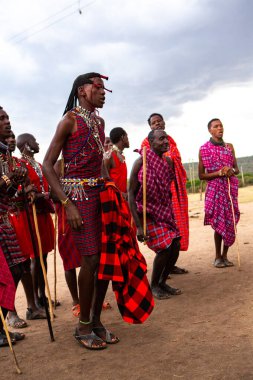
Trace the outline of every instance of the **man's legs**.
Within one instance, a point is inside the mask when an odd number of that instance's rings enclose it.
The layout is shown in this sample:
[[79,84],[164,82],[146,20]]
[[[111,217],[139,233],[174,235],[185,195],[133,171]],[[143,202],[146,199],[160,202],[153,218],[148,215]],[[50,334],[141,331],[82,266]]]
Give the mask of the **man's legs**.
[[151,289],[153,294],[156,298],[161,300],[169,298],[169,294],[160,286],[160,280],[163,272],[166,266],[168,259],[170,248],[157,253],[156,254],[156,255],[153,262],[153,269],[151,279]]
[[119,342],[119,338],[111,332],[104,327],[101,321],[101,313],[103,306],[106,293],[108,288],[109,282],[110,281],[102,280],[96,280],[96,284],[95,288],[94,299],[92,314],[93,330],[96,334],[98,336],[104,341],[107,343],[114,344]]
[[180,245],[180,241],[178,238],[173,240],[171,246],[164,251],[167,252],[167,262],[165,267],[162,273],[159,281],[159,285],[170,294],[173,295],[178,295],[182,293],[180,289],[170,287],[170,286],[166,284],[166,281],[174,266],[177,260],[179,255]]
[[[44,307],[42,299],[44,294],[45,297],[45,285],[42,268],[40,262],[40,257],[36,257],[32,259],[31,264],[31,269],[33,285],[34,296],[35,302],[38,308]],[[44,256],[43,254],[43,259],[46,270],[47,272],[47,254],[45,254]]]
[[[23,273],[23,263],[19,264],[9,268],[13,278],[15,285],[16,289],[18,285]],[[24,334],[16,333],[12,333],[13,336],[16,335],[16,340],[20,340],[24,339],[25,335]],[[2,321],[0,317],[0,331],[1,339],[5,333],[3,327]],[[4,317],[6,317],[8,312],[9,311],[3,308],[2,309]],[[15,341],[15,338],[14,339]]]
[[80,342],[82,344],[87,347],[90,342],[91,348],[97,349],[106,347],[106,343],[100,339],[95,336],[93,338],[88,334],[91,334],[93,329],[93,324],[91,320],[91,310],[93,302],[94,293],[95,285],[95,278],[98,265],[99,261],[99,254],[95,255],[87,256],[82,256],[81,266],[78,279],[79,292],[80,310],[80,317],[78,326],[76,329],[75,336]]
[[229,247],[223,244],[222,258],[224,263],[226,267],[234,266],[233,262],[229,261],[227,257],[227,255]]
[[[27,319],[45,319],[46,317],[45,312],[37,307],[35,304],[33,288],[33,284],[32,280],[30,264],[30,258],[23,263],[23,265],[24,271],[21,279],[24,289],[27,301]],[[15,328],[22,328],[27,326],[27,323],[22,319],[18,316],[16,309],[14,309],[14,311],[9,312],[8,319],[9,325]]]
[[[215,258],[214,265],[215,267],[220,268],[225,267],[225,266],[221,252],[222,238],[222,236],[215,231],[214,233],[215,251]],[[227,252],[227,250],[226,249],[225,252],[225,256]]]
[[66,282],[68,286],[72,299],[72,305],[74,306],[78,304],[79,304],[79,299],[78,295],[77,282],[76,270],[74,267],[73,269],[67,270],[65,272],[65,276]]

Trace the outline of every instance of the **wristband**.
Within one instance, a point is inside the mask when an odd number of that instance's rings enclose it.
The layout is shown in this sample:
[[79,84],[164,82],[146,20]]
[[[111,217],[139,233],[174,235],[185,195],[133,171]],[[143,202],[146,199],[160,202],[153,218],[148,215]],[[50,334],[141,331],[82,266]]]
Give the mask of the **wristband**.
[[6,175],[2,175],[1,177],[4,181],[5,182],[7,187],[11,184],[11,182],[10,178]]
[[70,200],[69,199],[69,198],[64,199],[66,200],[60,200],[61,204],[65,207],[66,207]]

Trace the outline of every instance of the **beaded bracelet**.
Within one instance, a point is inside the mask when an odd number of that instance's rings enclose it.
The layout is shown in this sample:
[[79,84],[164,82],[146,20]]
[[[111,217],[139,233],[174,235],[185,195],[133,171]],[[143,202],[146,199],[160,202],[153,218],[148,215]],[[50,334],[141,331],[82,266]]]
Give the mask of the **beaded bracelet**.
[[70,200],[69,199],[69,198],[64,199],[66,200],[60,200],[62,205],[65,207],[66,207]]
[[5,182],[7,187],[11,184],[11,181],[7,175],[2,175],[1,177],[4,181]]

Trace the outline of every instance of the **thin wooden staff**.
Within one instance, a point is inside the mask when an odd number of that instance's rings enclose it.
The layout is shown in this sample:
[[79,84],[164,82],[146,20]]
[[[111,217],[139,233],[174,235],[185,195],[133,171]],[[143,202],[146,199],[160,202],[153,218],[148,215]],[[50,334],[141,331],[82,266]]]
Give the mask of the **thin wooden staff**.
[[241,266],[240,253],[239,246],[239,242],[237,236],[237,230],[235,218],[234,206],[233,203],[230,190],[230,181],[229,177],[227,178],[228,184],[228,192],[231,205],[233,220],[234,229],[235,235],[235,239],[237,247],[237,254],[238,266],[238,270],[240,270]]
[[[147,228],[146,209],[146,193],[147,187],[146,189],[147,180],[146,182],[147,170],[147,158],[146,154],[147,152],[147,148],[145,145],[143,148],[143,232],[145,237],[146,235]],[[145,242],[144,243],[145,245]]]
[[1,306],[0,305],[0,312],[1,318],[5,332],[8,342],[10,349],[11,353],[12,352],[16,369],[17,373],[20,374],[22,373],[19,366],[13,347],[10,336],[7,326],[2,310]]
[[56,310],[57,300],[57,276],[56,263],[56,259],[57,241],[57,231],[58,219],[58,215],[55,207],[55,221],[54,238],[54,307]]
[[[22,190],[24,201],[25,210],[27,218],[28,226],[32,243],[33,250],[36,257],[37,257],[37,246],[32,225],[30,213],[29,206],[27,198],[25,191],[24,185],[22,185]],[[49,313],[48,306],[44,292],[42,295],[42,298],[46,315],[51,341],[54,341],[54,337],[52,327]]]
[[49,307],[51,319],[52,322],[54,318],[52,303],[52,301],[49,287],[46,270],[43,258],[42,248],[40,235],[39,231],[38,224],[36,209],[34,202],[32,205],[33,215],[35,227],[36,234],[38,243],[39,251],[40,262],[44,278],[45,284],[46,289],[48,297]]

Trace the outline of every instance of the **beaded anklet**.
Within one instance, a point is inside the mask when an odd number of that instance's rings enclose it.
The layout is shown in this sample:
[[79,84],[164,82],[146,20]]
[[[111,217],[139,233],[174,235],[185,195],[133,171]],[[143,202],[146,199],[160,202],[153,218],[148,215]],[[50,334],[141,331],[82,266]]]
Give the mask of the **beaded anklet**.
[[93,323],[90,321],[86,322],[79,320],[80,323],[86,325]]

